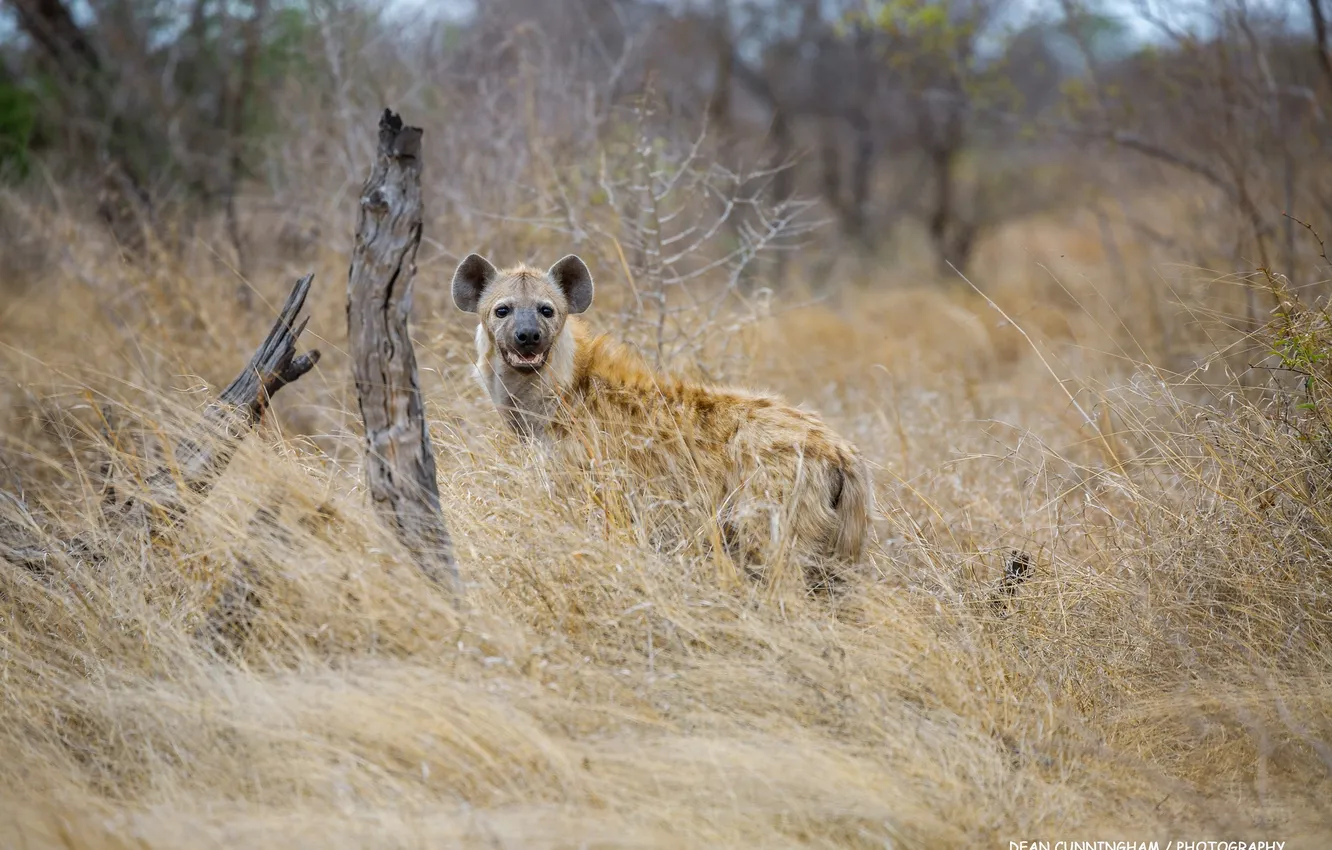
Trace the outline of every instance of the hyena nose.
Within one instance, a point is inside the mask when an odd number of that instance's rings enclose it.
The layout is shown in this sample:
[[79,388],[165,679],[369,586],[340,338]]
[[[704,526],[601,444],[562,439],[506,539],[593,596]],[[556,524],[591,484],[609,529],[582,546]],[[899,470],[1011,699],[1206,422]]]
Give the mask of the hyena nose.
[[530,349],[536,347],[540,342],[540,330],[535,327],[530,329],[521,329],[515,332],[515,342],[519,347]]

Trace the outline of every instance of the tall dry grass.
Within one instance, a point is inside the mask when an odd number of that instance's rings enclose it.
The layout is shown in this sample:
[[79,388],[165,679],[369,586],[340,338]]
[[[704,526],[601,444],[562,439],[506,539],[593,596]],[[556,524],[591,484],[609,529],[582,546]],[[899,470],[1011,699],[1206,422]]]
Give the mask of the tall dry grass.
[[[242,310],[221,233],[196,232],[190,252],[135,269],[117,264],[99,232],[60,205],[7,196],[7,213],[22,220],[32,279],[14,278],[0,313],[0,524],[47,535],[51,557],[39,571],[0,561],[0,844],[19,847],[403,846],[985,847],[1020,839],[1273,839],[1313,848],[1332,835],[1332,551],[1324,442],[1297,426],[1278,386],[1236,372],[1267,349],[1226,322],[1243,311],[1242,280],[1192,267],[1117,222],[1101,228],[1090,214],[1013,223],[985,243],[972,283],[929,280],[927,258],[847,259],[809,233],[783,289],[736,283],[730,268],[688,279],[702,301],[663,290],[676,366],[773,390],[820,410],[874,462],[879,508],[870,565],[835,595],[808,597],[723,581],[705,553],[603,509],[603,492],[650,489],[543,464],[507,435],[470,376],[470,329],[444,291],[454,261],[473,247],[550,262],[568,249],[592,259],[599,286],[592,322],[660,353],[666,325],[642,290],[683,282],[689,269],[643,277],[613,216],[574,172],[533,195],[483,157],[446,165],[420,259],[414,328],[446,508],[468,589],[457,611],[399,555],[360,493],[356,411],[343,347],[348,178],[319,199],[258,193],[246,200],[258,309]],[[249,355],[291,275],[316,271],[309,334],[326,355],[315,371],[285,391],[214,490],[173,534],[148,540],[102,520],[102,463],[120,491],[134,493],[145,466]],[[251,566],[259,612],[235,652],[198,638],[240,562]],[[1010,599],[996,594],[1009,549],[1030,552],[1034,573]],[[519,170],[528,187],[564,168],[557,154],[533,141]],[[1172,221],[1168,193],[1146,205]]]

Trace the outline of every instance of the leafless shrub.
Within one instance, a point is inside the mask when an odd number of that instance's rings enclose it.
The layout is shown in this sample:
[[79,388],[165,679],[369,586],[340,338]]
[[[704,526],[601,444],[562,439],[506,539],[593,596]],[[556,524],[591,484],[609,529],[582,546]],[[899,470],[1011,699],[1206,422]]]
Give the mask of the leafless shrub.
[[670,363],[718,338],[735,339],[736,316],[755,318],[762,309],[762,296],[748,283],[755,266],[770,254],[798,250],[819,225],[812,202],[792,198],[776,206],[767,200],[766,186],[775,174],[766,170],[736,173],[702,157],[704,133],[687,147],[675,147],[654,132],[657,123],[652,104],[643,102],[625,117],[622,137],[606,141],[595,184],[610,215],[593,213],[585,223],[588,230],[611,245],[633,297],[620,313],[619,324],[647,343],[658,363]]

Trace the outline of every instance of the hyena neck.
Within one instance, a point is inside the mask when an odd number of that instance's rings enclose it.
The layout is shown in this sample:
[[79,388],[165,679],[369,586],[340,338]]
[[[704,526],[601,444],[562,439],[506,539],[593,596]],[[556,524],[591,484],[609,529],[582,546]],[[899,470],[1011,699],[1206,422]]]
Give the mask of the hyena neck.
[[551,422],[561,406],[561,397],[574,382],[576,352],[583,330],[576,320],[570,318],[549,351],[546,366],[535,372],[518,370],[511,367],[495,347],[483,325],[478,325],[476,334],[477,358],[476,376],[510,429],[523,436],[541,438],[549,436]]

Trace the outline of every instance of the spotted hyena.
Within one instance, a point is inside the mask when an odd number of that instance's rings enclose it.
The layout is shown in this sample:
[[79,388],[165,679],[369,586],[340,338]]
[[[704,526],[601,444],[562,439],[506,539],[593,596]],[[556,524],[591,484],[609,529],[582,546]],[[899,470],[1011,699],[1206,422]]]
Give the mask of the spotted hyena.
[[452,281],[452,295],[459,309],[478,314],[476,376],[511,429],[526,437],[619,464],[643,481],[665,483],[675,499],[703,506],[713,518],[725,549],[752,571],[786,557],[806,568],[830,562],[852,563],[860,561],[869,531],[873,497],[868,467],[854,446],[827,426],[816,414],[793,407],[776,396],[734,388],[704,385],[653,370],[635,353],[606,335],[592,335],[578,316],[592,305],[594,286],[588,267],[579,257],[569,254],[546,271],[520,265],[502,271],[474,253],[462,261]]

